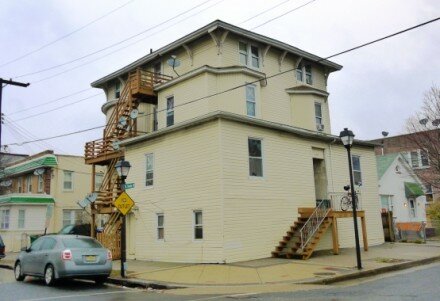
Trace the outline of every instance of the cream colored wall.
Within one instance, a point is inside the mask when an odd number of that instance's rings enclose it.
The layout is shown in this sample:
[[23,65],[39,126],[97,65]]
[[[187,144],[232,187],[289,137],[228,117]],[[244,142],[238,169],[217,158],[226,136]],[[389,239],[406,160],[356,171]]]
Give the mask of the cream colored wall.
[[290,99],[291,105],[290,109],[292,118],[292,123],[296,126],[316,131],[315,110],[315,103],[320,103],[322,111],[322,121],[324,125],[324,133],[331,133],[330,124],[330,116],[328,108],[328,104],[324,97],[315,95],[291,94]]
[[[63,209],[81,209],[77,203],[79,201],[84,199],[86,195],[92,191],[91,182],[91,175],[92,169],[91,165],[85,165],[83,157],[57,155],[58,165],[53,171],[53,174],[51,182],[51,193],[55,200],[54,212],[52,220],[52,228],[51,230],[55,232],[61,230],[63,223]],[[73,190],[70,191],[63,190],[64,170],[73,171]],[[98,166],[97,171],[100,170]]]
[[[125,158],[133,165],[126,181],[135,184],[135,188],[127,191],[135,202],[138,210],[134,210],[135,220],[135,225],[131,224],[130,229],[136,229],[135,246],[129,246],[135,249],[135,255],[129,255],[133,258],[145,260],[184,262],[221,262],[223,258],[223,247],[222,225],[223,217],[221,198],[221,166],[219,150],[219,128],[217,120],[206,124],[197,126],[148,141],[126,147]],[[193,210],[203,210],[204,239],[200,241],[193,240]],[[145,155],[149,153],[154,153],[154,187],[145,187]],[[165,217],[165,241],[157,240],[157,213],[163,213]]]
[[[331,157],[328,144],[310,141],[285,134],[226,121],[221,121],[221,146],[223,157],[223,183],[225,226],[224,233],[225,257],[228,262],[268,257],[290,226],[297,218],[298,207],[315,207],[312,146],[325,149],[329,184],[329,190],[346,185],[348,178],[348,167],[346,161],[346,151],[341,145],[332,147]],[[383,233],[381,225],[374,152],[372,148],[368,149],[354,149],[355,153],[361,155],[363,181],[362,194],[363,205],[366,212],[368,238],[370,245],[383,243]],[[262,138],[264,178],[249,178],[247,141],[249,137]],[[340,219],[339,226],[340,247],[350,247],[354,244],[352,221],[348,219]],[[324,249],[331,248],[331,239],[326,238],[319,246]]]

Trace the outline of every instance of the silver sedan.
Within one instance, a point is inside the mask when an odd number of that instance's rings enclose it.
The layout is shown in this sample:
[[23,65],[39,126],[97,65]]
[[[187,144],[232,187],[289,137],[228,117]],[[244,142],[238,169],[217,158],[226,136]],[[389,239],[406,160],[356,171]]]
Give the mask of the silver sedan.
[[15,263],[14,270],[15,277],[17,281],[23,281],[27,275],[43,277],[47,285],[53,285],[59,278],[70,278],[93,279],[96,283],[101,284],[107,279],[111,272],[112,268],[112,256],[110,251],[102,246],[98,241],[90,237],[83,236],[63,235],[47,235],[39,238],[33,242],[30,248],[25,248],[19,255]]

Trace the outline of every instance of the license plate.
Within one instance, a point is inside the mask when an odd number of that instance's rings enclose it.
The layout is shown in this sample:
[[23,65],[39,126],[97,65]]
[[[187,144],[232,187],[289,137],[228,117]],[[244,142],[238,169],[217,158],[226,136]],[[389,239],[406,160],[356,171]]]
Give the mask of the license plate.
[[89,255],[85,256],[85,261],[88,262],[95,262],[96,260],[96,256],[94,255]]

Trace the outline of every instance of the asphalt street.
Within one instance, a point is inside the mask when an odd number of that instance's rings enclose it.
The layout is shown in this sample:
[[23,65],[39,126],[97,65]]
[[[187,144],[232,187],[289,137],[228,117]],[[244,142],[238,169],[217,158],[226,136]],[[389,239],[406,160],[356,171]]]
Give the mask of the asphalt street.
[[435,284],[440,277],[440,262],[426,266],[365,280],[355,280],[347,283],[329,286],[324,289],[315,289],[304,291],[277,293],[255,294],[251,293],[230,295],[226,294],[212,295],[179,295],[179,291],[155,291],[127,288],[109,285],[97,286],[92,282],[80,281],[61,281],[54,287],[46,287],[41,279],[29,277],[23,282],[16,282],[13,277],[13,271],[0,268],[0,301],[13,301],[68,300],[144,300],[159,301],[168,300],[197,301],[220,300],[252,300],[256,301],[265,300],[292,300],[296,301],[309,300],[323,301],[328,300],[334,301],[347,300],[430,300],[437,300],[440,293],[440,286]]

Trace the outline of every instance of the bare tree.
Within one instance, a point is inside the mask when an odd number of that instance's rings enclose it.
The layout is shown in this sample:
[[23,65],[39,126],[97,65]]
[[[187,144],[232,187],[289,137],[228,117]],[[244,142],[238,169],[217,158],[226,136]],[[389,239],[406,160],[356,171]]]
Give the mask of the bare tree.
[[409,141],[415,150],[419,150],[419,154],[422,160],[429,162],[429,168],[417,170],[415,170],[416,173],[425,184],[429,184],[434,190],[440,190],[440,87],[434,84],[424,95],[423,106],[411,116],[407,121],[406,125],[408,133],[413,134],[408,136]]

